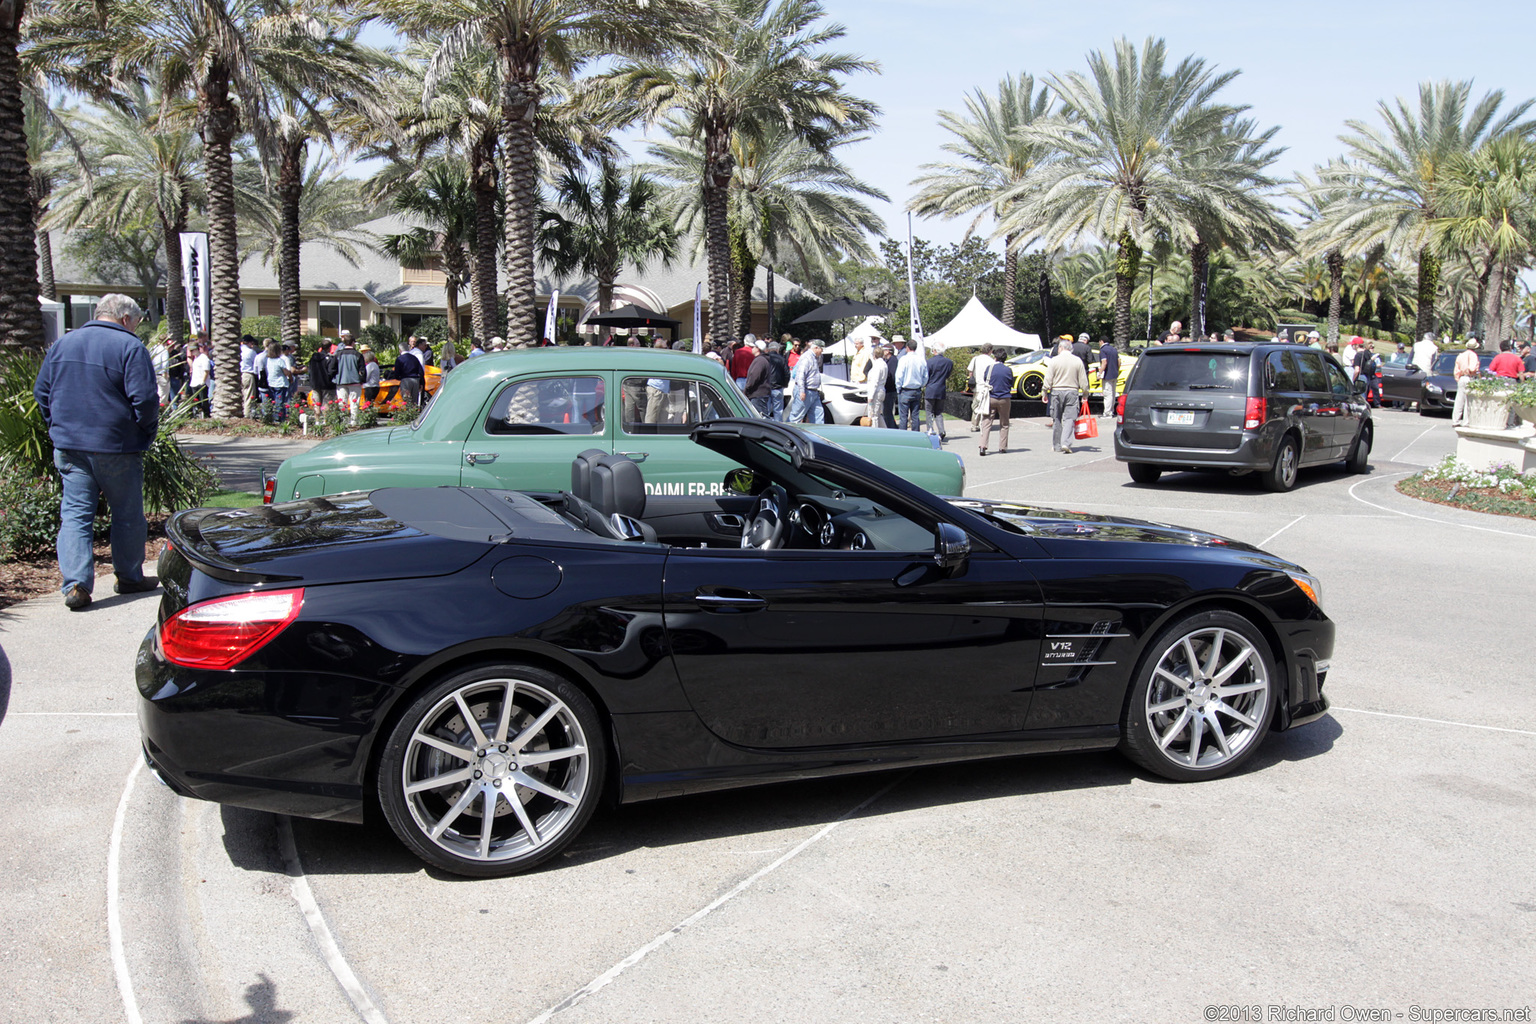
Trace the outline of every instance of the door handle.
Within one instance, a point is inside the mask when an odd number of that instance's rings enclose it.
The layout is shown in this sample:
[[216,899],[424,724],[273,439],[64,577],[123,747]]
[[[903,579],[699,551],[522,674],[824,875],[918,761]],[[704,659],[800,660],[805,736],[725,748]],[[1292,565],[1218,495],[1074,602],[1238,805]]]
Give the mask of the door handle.
[[470,465],[476,465],[482,463],[492,463],[499,457],[499,453],[490,453],[466,452],[464,456],[465,462]]
[[642,463],[648,458],[650,453],[646,452],[616,452],[616,454],[624,456],[637,463]]
[[721,592],[706,588],[702,588],[694,594],[694,602],[705,611],[721,613],[740,613],[760,611],[768,607],[768,601],[747,591],[722,588]]

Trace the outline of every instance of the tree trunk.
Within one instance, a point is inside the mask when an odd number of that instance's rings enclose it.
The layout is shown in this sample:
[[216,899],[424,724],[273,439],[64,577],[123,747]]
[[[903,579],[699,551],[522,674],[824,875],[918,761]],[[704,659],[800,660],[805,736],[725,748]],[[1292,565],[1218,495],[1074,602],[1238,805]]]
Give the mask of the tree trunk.
[[502,41],[500,61],[503,76],[502,151],[504,161],[505,219],[504,266],[507,279],[507,341],[512,344],[539,342],[534,259],[536,220],[541,203],[538,174],[539,152],[534,128],[543,89],[538,84],[540,54],[537,48],[512,41]]
[[1427,245],[1419,252],[1418,263],[1417,311],[1415,326],[1415,341],[1434,331],[1436,326],[1435,307],[1435,298],[1438,290],[1441,268],[1441,259]]
[[228,77],[211,76],[202,99],[202,129],[207,189],[211,313],[210,336],[219,374],[212,410],[215,417],[234,418],[242,415],[243,403],[238,377],[241,306],[235,189],[232,165],[232,143],[238,131],[238,117],[228,93]]
[[1504,278],[1501,301],[1500,299],[1499,339],[1515,339],[1516,300],[1516,289],[1518,282],[1518,273],[1514,266],[1506,264],[1504,268]]
[[496,136],[487,132],[471,150],[471,181],[476,205],[475,248],[473,257],[472,312],[475,337],[482,345],[501,329],[496,320],[497,274],[497,256],[500,238],[504,228],[497,220],[498,180],[496,164]]
[[1476,318],[1481,322],[1477,325],[1476,336],[1483,341],[1483,351],[1496,351],[1496,344],[1500,336],[1502,300],[1505,280],[1505,265],[1503,261],[1490,256],[1485,293],[1475,313]]
[[1329,295],[1327,341],[1331,344],[1336,344],[1339,339],[1339,330],[1341,315],[1342,291],[1344,260],[1341,250],[1334,248],[1326,253],[1325,260],[1329,273]]
[[1192,279],[1192,301],[1189,316],[1189,340],[1204,340],[1206,335],[1205,322],[1205,313],[1207,302],[1207,286],[1210,251],[1208,244],[1203,241],[1198,241],[1191,247]]
[[57,301],[57,295],[50,232],[45,229],[39,229],[36,233],[39,272],[40,276],[40,294],[50,301]]
[[1122,233],[1118,241],[1118,250],[1116,264],[1116,284],[1113,315],[1113,329],[1115,346],[1122,351],[1128,350],[1130,331],[1130,316],[1131,298],[1137,277],[1142,250],[1126,231]]
[[705,126],[704,138],[705,158],[703,192],[709,299],[709,334],[717,348],[735,340],[731,315],[731,251],[728,220],[728,189],[734,170],[734,159],[730,151],[730,126],[716,123]]
[[165,211],[160,211],[161,222],[166,261],[165,317],[167,329],[167,338],[179,341],[186,341],[184,275],[179,236],[186,228],[187,204],[183,202],[181,207],[174,215],[175,219],[168,218]]
[[20,39],[19,25],[25,8],[24,0],[14,0],[0,5],[0,180],[9,184],[0,191],[0,347],[41,350],[44,344],[43,323],[38,306],[38,251],[32,199],[26,188],[18,186],[30,178],[28,162],[18,46]]
[[279,203],[279,237],[278,270],[280,320],[280,340],[285,345],[294,344],[296,352],[301,338],[300,265],[301,248],[300,207],[303,192],[307,145],[303,138],[282,140],[279,152],[279,175],[276,187]]
[[466,251],[460,245],[450,248],[445,246],[442,255],[445,277],[445,305],[447,324],[447,340],[456,350],[461,337],[459,293],[470,277],[470,267]]
[[1011,330],[1015,327],[1016,315],[1016,305],[1015,292],[1018,268],[1018,255],[1014,247],[1015,234],[1005,236],[1005,249],[1003,263],[1003,280],[1002,323]]
[[744,231],[733,227],[731,233],[732,294],[731,298],[732,322],[736,327],[738,337],[751,332],[751,294],[757,267],[757,262],[748,245]]

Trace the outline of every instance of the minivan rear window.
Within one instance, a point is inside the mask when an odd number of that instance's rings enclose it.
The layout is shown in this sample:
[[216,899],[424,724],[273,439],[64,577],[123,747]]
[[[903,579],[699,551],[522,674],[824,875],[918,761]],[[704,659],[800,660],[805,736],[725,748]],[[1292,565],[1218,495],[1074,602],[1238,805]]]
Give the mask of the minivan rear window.
[[1148,352],[1138,367],[1131,389],[1154,391],[1238,391],[1246,394],[1250,356],[1246,353],[1201,352]]

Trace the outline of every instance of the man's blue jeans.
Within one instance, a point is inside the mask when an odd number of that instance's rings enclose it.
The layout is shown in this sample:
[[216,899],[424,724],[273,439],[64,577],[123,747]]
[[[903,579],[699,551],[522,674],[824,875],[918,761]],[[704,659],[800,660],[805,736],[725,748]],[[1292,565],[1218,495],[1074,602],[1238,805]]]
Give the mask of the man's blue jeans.
[[916,431],[920,429],[920,412],[923,393],[921,389],[899,389],[897,394],[899,410],[899,429]]
[[92,544],[92,529],[100,495],[104,496],[111,513],[111,543],[113,566],[119,580],[136,583],[143,579],[143,558],[148,529],[143,509],[143,462],[141,453],[96,453],[55,449],[54,461],[62,480],[61,525],[57,540],[57,557],[63,580],[62,592],[77,584],[90,594],[95,578]]

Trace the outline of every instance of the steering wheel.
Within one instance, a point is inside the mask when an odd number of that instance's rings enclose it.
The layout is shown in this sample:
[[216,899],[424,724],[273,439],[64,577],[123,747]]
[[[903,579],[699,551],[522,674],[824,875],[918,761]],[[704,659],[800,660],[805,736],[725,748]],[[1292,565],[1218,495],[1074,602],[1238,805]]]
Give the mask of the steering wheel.
[[788,502],[788,494],[782,486],[772,483],[760,496],[751,521],[743,531],[741,537],[741,547],[765,550],[777,548],[782,544],[785,531],[785,507]]

